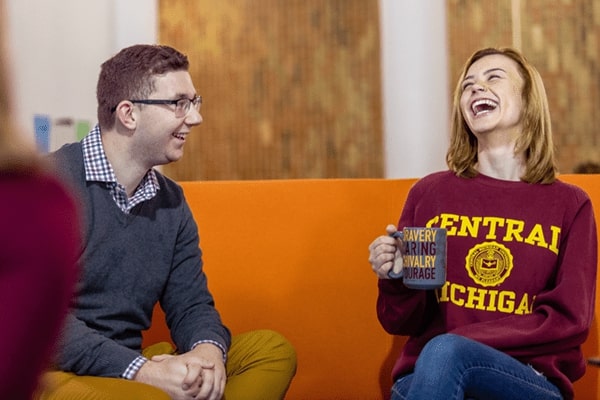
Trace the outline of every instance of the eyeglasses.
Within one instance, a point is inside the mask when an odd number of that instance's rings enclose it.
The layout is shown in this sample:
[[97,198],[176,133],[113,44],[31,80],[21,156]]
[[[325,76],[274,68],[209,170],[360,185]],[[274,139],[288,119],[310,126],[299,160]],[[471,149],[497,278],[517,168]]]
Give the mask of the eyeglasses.
[[186,116],[190,109],[191,104],[198,112],[202,103],[202,96],[196,96],[192,99],[184,98],[174,100],[162,99],[150,99],[128,100],[132,103],[147,104],[152,104],[175,105],[174,113],[176,117],[180,118]]

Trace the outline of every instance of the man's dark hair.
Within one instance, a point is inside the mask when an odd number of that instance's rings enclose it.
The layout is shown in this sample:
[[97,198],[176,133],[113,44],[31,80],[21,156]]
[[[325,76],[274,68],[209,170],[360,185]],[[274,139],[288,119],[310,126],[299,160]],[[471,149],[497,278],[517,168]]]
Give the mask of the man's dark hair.
[[102,64],[97,85],[97,115],[100,126],[104,129],[111,129],[114,124],[113,114],[116,106],[123,100],[132,99],[145,99],[155,91],[155,77],[172,71],[188,70],[189,62],[187,57],[172,47],[161,45],[144,45],[140,44],[125,48]]

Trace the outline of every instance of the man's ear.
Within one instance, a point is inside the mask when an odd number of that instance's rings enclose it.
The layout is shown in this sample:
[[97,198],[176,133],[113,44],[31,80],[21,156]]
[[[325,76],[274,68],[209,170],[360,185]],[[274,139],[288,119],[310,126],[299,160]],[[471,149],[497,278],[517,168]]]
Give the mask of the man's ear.
[[137,119],[136,111],[134,107],[134,104],[126,100],[122,100],[117,106],[115,110],[115,116],[118,122],[122,125],[128,129],[136,129],[136,117]]

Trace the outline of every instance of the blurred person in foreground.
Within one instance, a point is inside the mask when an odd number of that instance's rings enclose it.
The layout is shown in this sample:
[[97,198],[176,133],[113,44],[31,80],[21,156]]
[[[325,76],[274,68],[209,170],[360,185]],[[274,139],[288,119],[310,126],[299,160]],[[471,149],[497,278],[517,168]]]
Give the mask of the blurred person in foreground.
[[42,371],[49,367],[55,348],[56,341],[72,298],[77,277],[77,259],[80,249],[78,217],[75,201],[42,160],[33,144],[25,139],[26,133],[17,128],[13,115],[11,89],[8,84],[9,80],[7,60],[9,52],[6,47],[5,34],[6,19],[4,2],[0,2],[0,44],[2,52],[0,59],[0,318],[2,322],[0,333],[0,398],[14,400],[30,399],[38,383]]
[[539,73],[520,53],[512,49],[487,48],[476,52],[466,61],[455,90],[450,145],[447,155],[449,170],[425,176],[411,188],[397,225],[387,226],[388,235],[407,226],[433,226],[447,229],[447,281],[440,290],[413,290],[404,286],[401,279],[388,279],[389,270],[400,273],[402,241],[383,235],[371,242],[369,262],[378,279],[377,313],[382,326],[391,334],[409,336],[393,370],[392,399],[425,399],[429,400],[474,399],[497,400],[528,399],[570,399],[574,397],[572,382],[583,376],[586,366],[580,346],[587,338],[594,313],[597,258],[596,224],[590,199],[582,189],[558,180],[546,93]]
[[[78,285],[77,297],[61,343],[56,372],[48,374],[55,387],[43,393],[42,399],[189,399],[266,400],[283,398],[296,371],[296,354],[290,343],[278,333],[270,330],[257,330],[233,336],[222,322],[207,284],[199,242],[198,229],[180,186],[153,167],[180,160],[190,131],[203,121],[200,110],[202,102],[190,77],[188,57],[170,46],[139,44],[125,48],[102,64],[97,86],[98,124],[82,141],[64,146],[53,154],[52,158],[81,201],[84,224],[84,249],[80,261],[83,276]],[[176,349],[164,342],[142,349],[142,332],[150,327],[153,310],[158,302],[162,308]]]

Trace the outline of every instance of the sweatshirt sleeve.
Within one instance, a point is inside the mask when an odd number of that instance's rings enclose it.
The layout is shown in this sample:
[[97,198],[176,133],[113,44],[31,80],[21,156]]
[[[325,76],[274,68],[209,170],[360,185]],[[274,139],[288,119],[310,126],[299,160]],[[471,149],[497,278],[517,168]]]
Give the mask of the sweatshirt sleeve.
[[405,286],[400,279],[393,280],[389,279],[380,279],[378,283],[379,292],[377,302],[377,314],[381,325],[389,334],[411,336],[419,335],[424,327],[428,325],[432,317],[435,313],[434,308],[437,307],[434,291],[428,290],[420,290],[410,289]]
[[533,305],[533,313],[525,315],[511,315],[500,320],[476,323],[454,329],[453,333],[466,336],[504,351],[516,357],[524,357],[548,353],[554,353],[571,349],[578,346],[584,342],[588,334],[594,311],[597,259],[597,231],[591,202],[587,196],[582,193],[583,199],[573,213],[572,222],[562,238],[557,261],[555,283],[550,289],[537,295]]
[[[435,314],[438,306],[434,291],[409,289],[402,283],[402,279],[379,279],[378,284],[377,315],[383,328],[390,334],[412,336],[420,334],[424,328],[428,325]],[[402,209],[402,213],[397,226],[399,230],[407,226],[415,226],[414,217],[415,209],[419,200],[422,196],[423,186],[418,182],[410,191]]]

